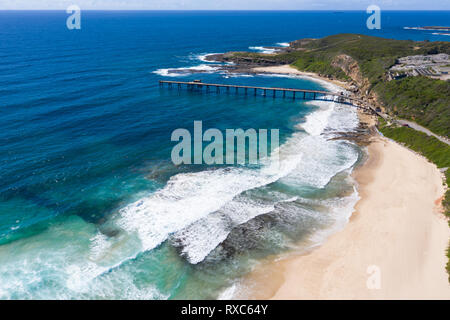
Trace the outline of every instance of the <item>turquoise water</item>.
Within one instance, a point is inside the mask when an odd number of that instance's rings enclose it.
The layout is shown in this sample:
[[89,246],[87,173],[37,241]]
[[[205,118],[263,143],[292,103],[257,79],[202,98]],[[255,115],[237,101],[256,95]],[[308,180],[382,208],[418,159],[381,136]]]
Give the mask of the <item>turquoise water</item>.
[[[340,32],[356,32],[405,39],[445,40],[449,38],[424,31],[402,29],[406,26],[447,24],[449,12],[386,13],[382,31],[370,31],[365,28],[366,13],[357,12],[335,14],[327,12],[82,12],[82,31],[70,31],[65,29],[65,12],[0,12],[0,103],[2,107],[0,139],[0,298],[172,299],[183,298],[218,298],[229,287],[245,291],[236,284],[262,257],[294,248],[301,250],[320,242],[331,232],[345,223],[358,196],[348,174],[361,157],[361,150],[350,142],[328,140],[341,131],[352,131],[358,124],[353,110],[330,103],[315,103],[229,94],[207,94],[158,88],[158,79],[200,79],[210,82],[336,90],[311,80],[276,76],[226,77],[216,71],[216,64],[202,61],[205,54],[275,45],[304,37],[318,37]],[[171,132],[178,128],[192,129],[194,120],[202,120],[204,128],[280,129],[281,167],[193,166],[174,166],[170,160],[170,152],[175,143],[170,141]],[[169,78],[171,68],[186,73]],[[192,75],[185,72],[187,67],[204,73]]]

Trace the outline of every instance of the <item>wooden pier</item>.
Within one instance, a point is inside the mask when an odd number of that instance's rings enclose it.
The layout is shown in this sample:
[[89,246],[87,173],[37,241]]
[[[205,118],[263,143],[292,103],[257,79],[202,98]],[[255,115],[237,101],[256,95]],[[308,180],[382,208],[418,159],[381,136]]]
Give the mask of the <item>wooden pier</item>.
[[342,93],[334,93],[326,91],[291,88],[267,87],[248,86],[240,85],[221,84],[211,83],[204,83],[198,80],[189,82],[181,81],[177,81],[159,80],[160,87],[166,85],[172,89],[175,85],[178,89],[185,88],[191,90],[198,89],[202,90],[204,87],[207,93],[208,92],[214,91],[218,93],[222,92],[221,90],[228,92],[232,89],[234,89],[235,93],[242,92],[246,94],[246,95],[251,94],[255,96],[259,94],[263,96],[270,95],[275,98],[279,92],[283,98],[310,100],[318,100],[333,101],[353,106],[375,114],[377,114],[376,110],[362,101],[358,99],[346,96]]

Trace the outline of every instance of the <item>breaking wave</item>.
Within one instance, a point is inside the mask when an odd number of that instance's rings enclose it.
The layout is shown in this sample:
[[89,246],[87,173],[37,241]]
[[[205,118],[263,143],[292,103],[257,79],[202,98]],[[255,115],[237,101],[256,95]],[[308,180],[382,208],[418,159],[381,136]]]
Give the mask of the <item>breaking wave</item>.
[[263,203],[251,198],[242,196],[246,191],[263,187],[278,181],[294,186],[306,186],[323,189],[336,174],[352,167],[358,159],[358,153],[352,145],[346,142],[328,139],[335,131],[355,129],[358,123],[356,113],[348,109],[340,109],[336,103],[316,103],[320,108],[306,117],[305,123],[301,127],[307,132],[297,131],[279,148],[279,163],[270,158],[268,163],[259,169],[241,168],[224,168],[191,173],[178,174],[172,177],[164,188],[149,196],[127,206],[120,210],[120,216],[116,224],[128,232],[137,234],[145,251],[153,249],[172,236],[174,240],[181,248],[182,254],[193,264],[199,263],[227,237],[233,227],[246,222],[255,217],[272,211],[280,199],[270,202]]

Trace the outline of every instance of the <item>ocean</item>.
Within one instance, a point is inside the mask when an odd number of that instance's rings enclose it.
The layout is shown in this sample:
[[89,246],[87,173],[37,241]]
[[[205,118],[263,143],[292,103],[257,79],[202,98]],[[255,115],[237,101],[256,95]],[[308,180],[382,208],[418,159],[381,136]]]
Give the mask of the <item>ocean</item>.
[[[398,39],[448,41],[448,36],[404,27],[448,24],[450,12],[382,12],[382,30],[367,30],[365,12],[222,12],[82,11],[81,30],[67,30],[65,12],[39,11],[0,11],[0,276],[0,299],[207,299],[230,298],[236,290],[245,291],[239,281],[265,257],[294,250],[303,251],[319,244],[330,234],[345,225],[358,198],[357,187],[349,174],[364,156],[364,150],[346,140],[332,140],[339,132],[355,130],[359,124],[355,110],[331,102],[294,100],[250,95],[220,94],[159,88],[158,79],[186,80],[201,79],[205,82],[312,89],[338,90],[330,85],[310,79],[271,75],[225,75],[217,71],[217,63],[205,61],[205,54],[242,50],[271,51],[266,46],[280,46],[300,38],[316,38],[342,32],[366,34]],[[280,165],[240,166],[174,165],[171,161],[171,133],[178,128],[192,129],[195,120],[202,120],[204,128],[280,129]]]

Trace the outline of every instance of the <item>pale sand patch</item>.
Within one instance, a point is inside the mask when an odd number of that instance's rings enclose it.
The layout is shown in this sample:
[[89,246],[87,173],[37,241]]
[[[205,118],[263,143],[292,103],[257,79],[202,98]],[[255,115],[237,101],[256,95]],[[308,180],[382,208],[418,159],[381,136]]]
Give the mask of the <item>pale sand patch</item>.
[[344,88],[348,90],[349,84],[345,82],[337,80],[332,80],[318,75],[318,74],[310,72],[303,72],[298,70],[294,68],[289,65],[282,65],[280,66],[258,67],[251,69],[255,72],[266,73],[278,74],[282,74],[302,76],[313,78],[323,81],[332,83],[338,86]]
[[[446,259],[445,253],[450,235],[448,224],[443,214],[438,212],[435,201],[443,196],[444,190],[439,170],[425,159],[394,142],[381,138],[369,145],[369,158],[363,166],[355,171],[354,176],[358,182],[361,198],[349,223],[343,230],[333,235],[322,245],[306,255],[291,255],[284,259],[276,258],[269,259],[243,280],[243,288],[250,290],[250,297],[258,299],[272,298],[277,299],[450,299],[450,287],[445,269]],[[376,266],[380,269],[381,289],[368,289],[367,282],[370,275],[367,271],[369,266]]]

